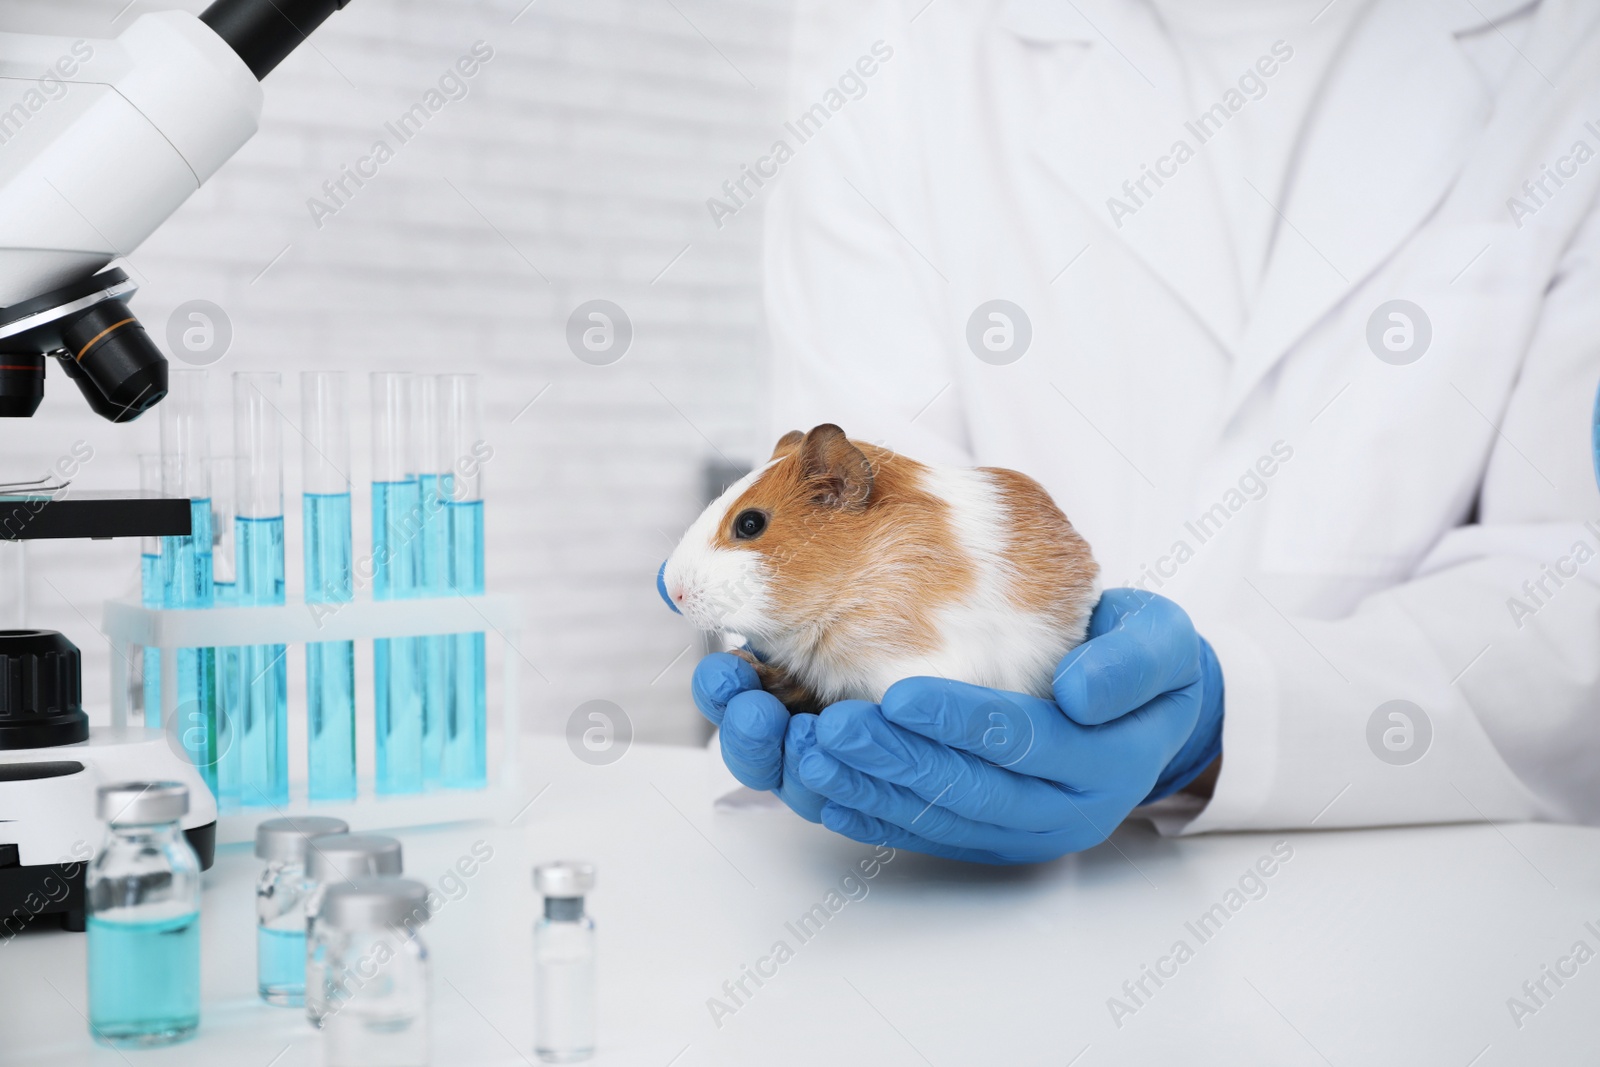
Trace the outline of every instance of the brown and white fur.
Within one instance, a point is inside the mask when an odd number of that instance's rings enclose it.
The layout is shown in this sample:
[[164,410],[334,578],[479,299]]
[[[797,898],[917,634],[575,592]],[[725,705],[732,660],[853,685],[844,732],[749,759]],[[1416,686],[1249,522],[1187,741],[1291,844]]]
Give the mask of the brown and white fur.
[[[795,712],[812,711],[844,698],[878,701],[893,681],[929,674],[1048,698],[1054,669],[1063,655],[1082,641],[1099,592],[1098,569],[1088,546],[1040,485],[1019,472],[997,468],[964,469],[932,466],[847,437],[836,425],[783,435],[769,462],[730,487],[693,522],[665,565],[664,587],[681,612],[702,629],[732,630],[748,640],[762,685]],[[750,510],[766,518],[758,537],[737,537],[735,523]]]

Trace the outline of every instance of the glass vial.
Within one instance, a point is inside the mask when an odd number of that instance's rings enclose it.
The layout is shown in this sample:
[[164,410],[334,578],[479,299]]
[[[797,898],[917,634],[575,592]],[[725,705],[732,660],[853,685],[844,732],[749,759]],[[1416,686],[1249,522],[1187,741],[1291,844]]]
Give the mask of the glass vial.
[[[164,607],[171,609],[209,608],[214,604],[213,549],[211,526],[211,463],[209,439],[209,374],[203,369],[170,369],[168,398],[160,405],[161,491],[163,496],[187,498],[191,500],[191,534],[162,538],[160,556]],[[182,717],[185,727],[179,734],[188,757],[201,770],[214,794],[218,791],[213,769],[220,746],[216,686],[216,654],[212,648],[189,648],[176,650],[176,676],[170,683],[176,714]],[[159,683],[164,693],[170,685],[163,677]]]
[[[148,536],[141,538],[141,604],[147,608],[158,609],[164,607],[164,594],[160,555],[161,537]],[[145,726],[154,729],[160,729],[160,649],[144,648],[141,659],[141,704]],[[161,496],[161,455],[142,454],[138,456],[141,496]]]
[[[419,541],[421,498],[412,458],[412,417],[409,375],[380,371],[371,375],[373,484],[372,488],[373,592],[375,600],[405,599],[416,595],[420,580]],[[375,639],[374,644],[375,725],[375,789],[380,794],[414,793],[423,790],[423,689],[418,638]]]
[[[492,453],[481,435],[481,410],[477,375],[440,375],[439,380],[442,457],[441,494],[445,501],[446,563],[444,581],[449,591],[463,596],[484,594],[484,509],[482,493],[482,466]],[[481,632],[448,636],[442,783],[451,788],[483,788],[487,784],[486,747],[487,724],[485,635]]]
[[255,842],[255,855],[267,863],[257,883],[256,896],[258,960],[258,992],[264,1001],[279,1006],[301,1006],[304,1002],[306,975],[306,900],[314,885],[307,874],[306,861],[313,837],[347,834],[349,826],[340,819],[313,816],[270,819],[258,825]]
[[179,820],[189,811],[187,787],[174,782],[126,782],[97,789],[97,816],[109,824],[107,836],[86,874],[89,1027],[96,1042],[114,1047],[147,1047],[171,1044],[191,1037],[198,1027],[200,1010],[200,861],[182,833]]
[[[350,471],[349,378],[342,372],[306,372],[301,374],[301,431],[303,435],[303,543],[305,599],[308,604],[337,605],[353,600],[352,504]],[[354,642],[310,642],[306,645],[308,730],[308,795],[313,800],[350,799],[356,797]],[[312,608],[319,619],[338,611],[337,607]]]
[[306,938],[304,964],[306,1013],[310,1022],[319,1028],[326,1011],[324,974],[326,957],[324,929],[320,921],[321,905],[330,886],[366,877],[393,877],[402,874],[402,852],[400,842],[388,836],[360,834],[338,834],[319,838],[307,857],[307,876],[311,885],[305,898]]
[[584,898],[595,886],[595,867],[587,863],[561,862],[534,868],[534,887],[544,898],[544,912],[534,931],[536,1017],[535,1022],[535,1053],[544,1062],[567,1063],[591,1058],[595,1045],[596,961],[595,924],[584,912]]
[[418,931],[429,920],[426,886],[404,878],[363,879],[331,886],[323,900],[320,924],[325,927],[327,959],[324,990],[328,1006],[323,1021],[325,1064],[329,1067],[425,1067],[429,1058],[429,955]]
[[[236,574],[235,603],[246,606],[282,605],[285,597],[281,388],[281,375],[275,372],[235,372],[234,377],[234,434],[236,458],[235,558]],[[240,706],[232,721],[240,775],[241,801],[244,806],[278,806],[288,801],[287,726],[287,648],[282,645],[258,645],[239,648]]]

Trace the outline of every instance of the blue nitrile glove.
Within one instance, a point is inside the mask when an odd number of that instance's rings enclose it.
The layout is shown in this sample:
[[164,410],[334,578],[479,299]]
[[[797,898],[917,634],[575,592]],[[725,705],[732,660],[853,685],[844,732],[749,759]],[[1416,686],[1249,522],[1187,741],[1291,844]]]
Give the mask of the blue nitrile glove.
[[705,656],[696,667],[691,684],[692,697],[701,713],[721,728],[720,741],[724,761],[735,778],[749,788],[772,791],[792,809],[811,822],[820,822],[824,799],[803,785],[797,769],[801,759],[815,748],[818,714],[791,714],[777,698],[762,690],[754,668],[747,662],[729,653],[715,653]]
[[943,679],[915,677],[892,685],[880,705],[850,700],[825,708],[814,726],[815,745],[795,763],[801,783],[827,800],[820,812],[823,825],[853,839],[963,860],[1002,864],[1046,861],[1100,843],[1138,805],[1181,789],[1220,755],[1224,684],[1216,656],[1175,602],[1137,589],[1107,590],[1093,613],[1087,641],[1064,658],[1053,683],[1055,702]]
[[657,585],[658,593],[670,609],[677,614],[682,614],[681,610],[676,605],[667,591],[664,578],[666,562],[663,562],[658,572],[657,579]]

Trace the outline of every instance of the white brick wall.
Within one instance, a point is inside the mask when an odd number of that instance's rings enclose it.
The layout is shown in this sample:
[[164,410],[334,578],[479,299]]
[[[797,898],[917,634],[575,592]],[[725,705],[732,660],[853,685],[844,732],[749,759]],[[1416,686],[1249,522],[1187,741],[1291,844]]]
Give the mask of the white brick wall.
[[[221,304],[234,324],[233,349],[212,371],[218,408],[225,411],[232,370],[283,369],[289,412],[298,411],[296,370],[333,367],[359,373],[355,473],[359,493],[368,476],[365,372],[376,369],[472,371],[484,376],[487,435],[498,452],[487,471],[489,584],[521,595],[531,625],[523,637],[525,706],[538,729],[559,729],[577,704],[599,696],[626,708],[640,737],[690,740],[701,732],[685,698],[694,636],[656,597],[654,571],[697,508],[701,465],[714,450],[740,461],[764,455],[764,339],[759,306],[758,211],[746,211],[717,231],[703,202],[769,139],[780,120],[791,23],[789,0],[538,0],[514,20],[524,0],[354,0],[268,78],[261,133],[134,255],[130,270],[144,286],[132,305],[159,339],[175,305],[199,297]],[[108,651],[96,634],[102,599],[136,590],[136,543],[44,543],[31,546],[31,623],[63,630],[84,649],[86,698],[99,717],[107,700]],[[0,422],[0,477],[34,475],[81,437],[97,450],[78,484],[101,489],[136,485],[135,454],[158,449],[156,414],[124,428],[100,422],[57,370],[34,420]],[[495,50],[464,99],[450,103],[333,217],[316,228],[306,204],[479,39]],[[170,4],[108,0],[6,0],[0,29],[111,37],[141,12]],[[636,325],[632,350],[611,367],[586,366],[566,349],[563,326],[574,305],[599,296],[622,304]],[[299,438],[286,434],[290,589],[299,588]],[[226,417],[213,428],[215,451],[228,450]],[[370,535],[358,494],[357,550]]]

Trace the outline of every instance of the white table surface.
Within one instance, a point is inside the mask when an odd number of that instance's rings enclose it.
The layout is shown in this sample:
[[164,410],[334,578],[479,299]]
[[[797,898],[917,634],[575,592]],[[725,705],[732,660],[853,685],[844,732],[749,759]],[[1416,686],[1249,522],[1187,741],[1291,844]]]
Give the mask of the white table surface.
[[[1506,1001],[1581,940],[1600,953],[1600,830],[1542,825],[1466,826],[1162,839],[1140,822],[1125,825],[1107,845],[1039,868],[987,870],[900,853],[807,943],[785,929],[873,851],[780,811],[714,812],[706,753],[637,744],[611,767],[586,766],[558,739],[529,740],[522,814],[499,821],[401,833],[408,875],[434,882],[480,838],[494,854],[425,931],[433,956],[433,1063],[518,1065],[532,1060],[531,865],[565,856],[597,862],[600,883],[589,904],[600,930],[600,1065],[985,1064],[1469,1065],[1593,1063],[1600,1059],[1600,957],[1589,961],[1518,1028]],[[252,888],[259,864],[242,846],[221,851],[203,892],[203,1019],[197,1040],[162,1051],[120,1053],[96,1047],[85,1032],[84,936],[38,929],[0,945],[0,1062],[39,1064],[193,1064],[274,1067],[321,1063],[320,1038],[297,1013],[256,1000]],[[1217,902],[1280,840],[1294,855],[1204,944],[1185,926]],[[782,938],[795,954],[719,1028],[706,1004]],[[1107,1001],[1182,938],[1194,953],[1134,1014],[1114,1023]]]

